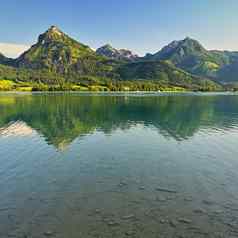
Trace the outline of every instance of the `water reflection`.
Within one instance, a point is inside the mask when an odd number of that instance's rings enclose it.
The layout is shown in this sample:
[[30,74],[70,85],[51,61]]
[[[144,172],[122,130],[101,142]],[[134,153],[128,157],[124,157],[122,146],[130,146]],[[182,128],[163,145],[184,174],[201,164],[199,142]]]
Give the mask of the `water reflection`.
[[25,123],[20,121],[18,121],[16,122],[10,123],[9,125],[5,126],[2,128],[0,128],[0,136],[6,137],[9,136],[29,136],[33,134],[34,132],[34,130]]
[[209,96],[169,96],[155,97],[151,96],[145,97],[111,96],[89,96],[73,94],[38,94],[36,95],[5,95],[0,97],[0,136],[7,135],[26,135],[36,131],[45,138],[48,143],[53,145],[57,148],[67,146],[76,138],[95,132],[96,130],[104,132],[106,134],[110,134],[116,129],[126,130],[136,125],[140,124],[146,127],[155,127],[163,136],[177,140],[185,140],[191,137],[197,132],[202,129],[213,130],[228,130],[238,125],[238,96],[226,96],[219,95]]
[[126,96],[89,96],[78,94],[38,94],[34,95],[0,95],[0,189],[0,237],[37,238],[47,237],[68,238],[109,238],[113,237],[160,238],[188,237],[205,238],[238,237],[238,190],[237,186],[238,174],[237,146],[238,134],[238,97],[230,95],[191,96],[164,96],[160,97],[148,96],[144,97]]

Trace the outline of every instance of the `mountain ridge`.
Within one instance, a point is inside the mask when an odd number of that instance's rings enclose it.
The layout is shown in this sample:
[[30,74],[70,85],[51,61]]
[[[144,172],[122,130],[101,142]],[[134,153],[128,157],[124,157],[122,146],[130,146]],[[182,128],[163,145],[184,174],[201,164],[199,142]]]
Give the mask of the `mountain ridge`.
[[[197,41],[188,37],[181,41],[174,41],[169,44],[156,53],[148,55],[144,57],[140,57],[129,50],[121,49],[117,50],[108,44],[101,47],[95,51],[88,46],[72,38],[55,26],[52,26],[39,36],[36,43],[28,50],[15,59],[11,60],[3,56],[0,56],[1,71],[0,72],[0,78],[14,80],[17,82],[26,82],[61,85],[72,84],[84,85],[87,87],[99,84],[103,87],[109,88],[108,84],[117,85],[125,84],[125,81],[132,81],[141,87],[142,81],[146,84],[150,82],[161,85],[168,86],[178,86],[186,88],[199,90],[204,87],[208,90],[221,87],[211,80],[215,80],[222,67],[228,65],[233,62],[235,67],[235,63],[238,56],[235,52],[208,51]],[[223,74],[226,74],[227,70],[222,70]],[[2,66],[8,64],[8,68]],[[13,77],[8,77],[9,73]]]
[[176,66],[193,74],[201,76],[219,80],[220,76],[220,72],[223,71],[226,67],[235,62],[238,61],[238,52],[230,51],[208,50],[203,47],[200,42],[189,37],[186,37],[185,39],[178,41],[173,41],[154,54],[148,56],[146,59],[151,60],[164,60],[169,61]]
[[118,49],[114,48],[109,44],[107,44],[103,46],[98,48],[96,51],[96,53],[102,56],[105,56],[112,59],[120,60],[133,61],[139,59],[139,56],[135,54],[131,51],[127,49]]
[[87,46],[78,42],[67,35],[60,30],[55,26],[51,26],[47,31],[39,35],[37,42],[33,46],[18,57],[15,61],[15,65],[18,67],[26,67],[34,69],[55,67],[54,68],[56,71],[60,71],[60,73],[64,73],[70,65],[76,63],[79,57],[85,54],[93,54],[93,50],[92,50]]
[[3,54],[0,52],[0,64],[7,64],[12,61],[12,59],[7,57]]

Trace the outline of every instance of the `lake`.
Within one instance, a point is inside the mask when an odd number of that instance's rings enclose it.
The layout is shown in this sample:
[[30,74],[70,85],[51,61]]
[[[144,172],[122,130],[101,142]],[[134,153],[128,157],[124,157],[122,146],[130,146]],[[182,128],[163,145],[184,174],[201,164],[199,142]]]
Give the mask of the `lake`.
[[167,93],[135,94],[42,93],[34,94],[1,93],[0,101],[0,237],[35,238],[49,237],[66,238],[120,238],[124,237],[155,238],[189,238],[193,237],[238,238],[238,94],[172,94]]

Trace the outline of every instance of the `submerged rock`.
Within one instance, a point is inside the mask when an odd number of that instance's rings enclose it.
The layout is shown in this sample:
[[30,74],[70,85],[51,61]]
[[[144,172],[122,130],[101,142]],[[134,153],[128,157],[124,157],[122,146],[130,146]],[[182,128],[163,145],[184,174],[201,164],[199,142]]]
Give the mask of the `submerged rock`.
[[166,222],[166,220],[162,219],[160,221],[161,224],[165,224]]
[[196,209],[194,209],[193,212],[198,214],[202,214],[206,213],[206,211],[200,208]]
[[128,185],[125,181],[121,181],[118,185],[119,187],[123,187]]
[[107,224],[109,226],[116,226],[120,225],[119,222],[112,220],[110,221],[108,221]]
[[193,201],[193,198],[192,197],[188,197],[183,199],[185,200],[183,201],[189,202]]
[[192,222],[190,219],[182,218],[178,218],[178,221],[182,223],[189,224],[193,223]]
[[46,237],[50,237],[54,235],[55,234],[51,231],[48,231],[44,232],[44,234]]
[[128,231],[124,233],[126,234],[124,235],[131,236],[135,234],[135,231]]
[[163,197],[156,197],[156,201],[161,202],[166,202],[167,200],[167,198]]
[[158,191],[170,193],[177,193],[177,191],[172,189],[165,188],[159,187],[157,187],[156,190]]
[[170,226],[175,228],[177,226],[177,222],[173,220],[170,220],[169,222]]
[[95,209],[95,213],[97,214],[102,212],[101,211],[100,209]]
[[130,214],[130,215],[123,216],[122,218],[123,220],[127,220],[130,219],[135,218],[135,215],[134,214]]
[[203,204],[208,205],[209,205],[209,206],[214,204],[214,202],[210,200],[203,200],[203,202],[202,200]]

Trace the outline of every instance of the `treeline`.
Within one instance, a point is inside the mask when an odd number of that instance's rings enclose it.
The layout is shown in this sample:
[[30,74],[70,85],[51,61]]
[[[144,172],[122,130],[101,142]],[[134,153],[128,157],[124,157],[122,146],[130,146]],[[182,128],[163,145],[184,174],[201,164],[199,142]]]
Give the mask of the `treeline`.
[[[91,81],[89,84],[82,81],[82,82],[75,84],[67,82],[60,84],[53,84],[47,85],[42,83],[20,82],[17,83],[10,80],[0,80],[0,91],[26,91],[30,92],[37,91],[110,91],[114,92],[119,91],[191,91],[191,89],[180,86],[172,85],[164,85],[156,82],[150,81],[119,81],[105,82],[101,81],[99,84],[99,82]],[[215,91],[211,88],[204,88],[203,87],[199,88],[193,89],[193,91]]]
[[[82,75],[70,73],[62,75],[46,70],[33,70],[21,68],[22,69],[1,65],[0,66],[0,91],[9,91],[13,90],[20,91],[182,91],[186,90],[201,91],[213,91],[222,90],[209,80],[203,80],[198,84],[196,84],[192,81],[184,80],[166,80],[162,73],[162,80],[151,80],[153,79],[141,80],[137,79],[131,80],[123,80],[118,76],[114,76],[110,78]],[[175,75],[182,78],[179,74]]]

